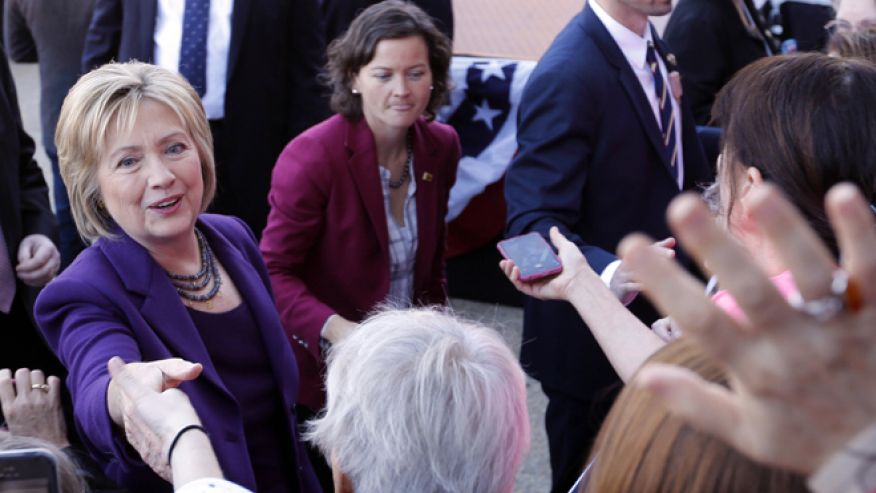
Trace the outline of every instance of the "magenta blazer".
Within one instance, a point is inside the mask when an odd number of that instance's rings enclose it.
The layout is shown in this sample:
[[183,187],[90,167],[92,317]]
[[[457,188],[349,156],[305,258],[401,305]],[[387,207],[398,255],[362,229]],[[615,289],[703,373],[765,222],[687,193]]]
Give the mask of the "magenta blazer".
[[[103,237],[80,254],[71,266],[44,288],[37,301],[35,315],[40,328],[48,343],[69,371],[67,382],[73,399],[76,424],[84,443],[109,477],[132,492],[172,492],[172,486],[152,472],[128,444],[122,431],[113,424],[107,411],[106,394],[110,377],[105,364],[115,354],[127,361],[146,361],[177,357],[204,364],[203,372],[196,380],[180,385],[199,414],[226,478],[255,491],[256,484],[249,457],[240,408],[247,403],[237,401],[224,385],[190,316],[164,271],[140,245],[119,230],[120,238],[112,240]],[[289,459],[289,467],[296,467],[300,492],[315,493],[321,490],[298,435],[294,406],[298,384],[297,368],[283,333],[271,295],[270,284],[252,232],[239,218],[204,214],[197,220],[199,226],[256,320],[273,373],[279,398],[287,415],[287,428],[276,431],[292,435],[293,454]]]
[[[320,332],[327,318],[336,313],[355,322],[361,320],[385,298],[389,289],[389,266],[388,231],[374,139],[364,118],[357,122],[335,115],[296,137],[282,152],[273,171],[271,189],[268,197],[271,208],[260,245],[270,276],[283,326],[295,352],[301,380],[298,402],[316,411],[325,404],[322,377],[324,365],[319,345]],[[460,156],[459,138],[451,126],[419,119],[413,126],[414,178],[416,182],[418,241],[414,279],[414,301],[420,304],[446,304],[444,260],[447,203]]]

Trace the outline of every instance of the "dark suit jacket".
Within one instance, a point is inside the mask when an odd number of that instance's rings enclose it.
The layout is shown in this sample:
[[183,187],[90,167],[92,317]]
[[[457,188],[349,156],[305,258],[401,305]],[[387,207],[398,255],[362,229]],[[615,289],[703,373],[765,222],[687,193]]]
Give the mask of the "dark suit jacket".
[[681,72],[685,98],[689,101],[697,124],[706,125],[710,123],[711,110],[716,94],[732,77],[737,71],[752,62],[767,55],[763,40],[745,28],[732,0],[680,0],[673,12],[664,32],[664,39],[676,55]]
[[[103,238],[87,249],[56,279],[46,286],[38,299],[35,312],[41,330],[69,372],[67,383],[73,398],[76,421],[89,451],[102,464],[107,476],[134,491],[151,492],[172,491],[171,485],[158,477],[142,462],[110,419],[106,407],[106,394],[110,377],[106,368],[107,361],[116,354],[126,361],[146,361],[177,357],[204,364],[204,371],[198,379],[182,384],[181,389],[189,396],[209,435],[226,478],[254,490],[256,486],[246,444],[241,408],[246,402],[238,403],[224,385],[191,318],[165,273],[144,248],[119,230],[118,240]],[[290,459],[289,468],[296,467],[302,493],[320,491],[306,454],[297,438],[294,408],[298,386],[298,374],[294,357],[285,338],[273,301],[269,279],[252,234],[240,220],[224,216],[202,215],[198,225],[251,311],[259,329],[275,380],[278,397],[287,413],[288,427],[277,432],[291,434],[295,454]]]
[[[271,169],[283,147],[296,135],[328,115],[326,100],[315,77],[323,62],[325,47],[324,34],[316,0],[235,0],[232,16],[224,122],[216,141],[218,185],[217,210],[242,217],[259,236],[268,214],[267,198]],[[85,71],[114,59],[119,61],[138,60],[151,63],[154,55],[153,37],[157,7],[156,0],[96,0],[94,13],[87,37],[82,63]]]
[[40,100],[40,114],[44,144],[50,155],[55,155],[54,132],[63,99],[80,74],[80,63],[86,33],[91,17],[93,0],[4,0],[4,39],[7,52],[14,62],[39,62],[41,91]]
[[[321,5],[325,24],[326,40],[329,42],[343,34],[358,14],[366,8],[379,2],[379,0],[323,0]],[[452,5],[452,0],[410,0],[431,16],[435,22],[437,27],[450,38],[453,38],[454,23]]]
[[[322,408],[324,398],[321,373],[324,368],[319,346],[320,332],[327,318],[334,313],[357,322],[386,297],[389,290],[389,262],[388,231],[373,135],[364,119],[355,123],[336,115],[305,132],[290,143],[281,155],[274,170],[270,196],[271,212],[261,242],[261,250],[268,266],[281,317],[297,358],[302,380],[299,402],[315,410]],[[416,181],[416,197],[418,240],[414,278],[414,300],[424,304],[446,303],[444,268],[445,218],[449,193],[454,182],[460,151],[459,139],[451,126],[420,119],[413,127],[413,177]]]
[[[642,87],[617,44],[590,8],[586,7],[561,32],[540,61],[529,80],[521,102],[517,136],[520,149],[506,176],[509,236],[536,230],[546,237],[550,227],[555,225],[581,248],[595,272],[600,272],[616,257],[611,253],[626,234],[641,230],[659,239],[670,235],[664,216],[666,207],[679,190],[662,149],[659,127]],[[574,309],[568,303],[527,300],[521,358],[525,369],[545,384],[583,399],[616,378],[602,352]],[[694,122],[686,104],[682,101],[682,128],[684,189],[713,179],[696,136]],[[666,48],[653,32],[660,53],[666,55]]]
[[[47,188],[42,171],[34,160],[34,141],[25,133],[21,120],[14,83],[5,55],[0,52],[0,225],[9,255],[10,265],[14,266],[18,263],[17,258],[18,247],[24,237],[33,234],[43,234],[57,243],[57,225],[51,209]],[[29,313],[37,291],[18,281],[16,297],[21,300]]]

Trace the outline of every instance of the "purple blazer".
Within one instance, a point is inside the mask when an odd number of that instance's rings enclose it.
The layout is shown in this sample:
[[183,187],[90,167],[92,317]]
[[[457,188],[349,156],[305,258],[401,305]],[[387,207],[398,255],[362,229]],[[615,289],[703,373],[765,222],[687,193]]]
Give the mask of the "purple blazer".
[[[109,358],[117,354],[126,361],[146,361],[177,357],[204,364],[201,377],[181,386],[200,415],[227,479],[254,490],[256,485],[248,454],[240,409],[247,403],[238,403],[223,384],[190,317],[165,273],[142,246],[121,232],[118,239],[103,238],[80,254],[76,261],[42,291],[35,308],[36,319],[49,344],[69,371],[67,383],[73,398],[75,418],[80,434],[89,450],[102,466],[109,477],[133,491],[151,492],[172,491],[172,487],[152,472],[127,443],[123,432],[112,423],[106,405],[106,394],[110,377],[105,366]],[[298,386],[298,370],[275,308],[268,276],[252,233],[238,218],[205,214],[200,216],[198,225],[251,310],[260,330],[283,407],[287,410],[288,428],[280,431],[291,434],[295,456],[290,458],[290,467],[297,467],[301,492],[321,492],[298,435],[294,408]]]
[[[352,321],[359,321],[385,299],[389,289],[389,237],[374,137],[364,118],[354,122],[336,114],[292,140],[279,157],[273,172],[269,201],[271,208],[260,246],[271,277],[282,322],[295,352],[301,377],[300,403],[316,411],[324,405],[323,376],[324,364],[319,345],[320,331],[329,315],[336,313]],[[414,301],[423,304],[446,304],[444,260],[447,201],[455,178],[460,152],[459,138],[452,127],[420,118],[411,128],[414,159],[412,180],[416,180],[416,196],[418,244],[414,269]]]

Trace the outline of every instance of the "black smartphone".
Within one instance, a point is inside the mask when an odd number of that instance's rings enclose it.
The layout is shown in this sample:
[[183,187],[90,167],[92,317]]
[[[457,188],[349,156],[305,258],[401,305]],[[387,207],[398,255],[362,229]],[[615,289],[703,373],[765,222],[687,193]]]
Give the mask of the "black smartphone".
[[0,451],[0,493],[60,493],[57,460],[52,453],[44,449],[21,449],[15,450]]
[[507,239],[499,242],[496,246],[504,257],[513,261],[520,271],[520,280],[526,282],[535,280],[556,274],[562,271],[562,265],[559,259],[552,249],[540,234],[533,232]]

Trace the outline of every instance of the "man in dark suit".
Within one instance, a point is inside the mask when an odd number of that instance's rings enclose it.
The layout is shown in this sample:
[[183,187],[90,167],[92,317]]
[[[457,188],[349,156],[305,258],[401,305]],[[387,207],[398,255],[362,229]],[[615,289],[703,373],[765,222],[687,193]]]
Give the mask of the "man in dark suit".
[[234,1],[96,0],[82,61],[83,69],[88,70],[114,59],[122,62],[135,59],[178,71],[187,77],[202,97],[213,134],[217,168],[218,194],[213,208],[217,212],[240,216],[259,236],[265,224],[268,211],[267,196],[272,168],[283,147],[297,134],[328,116],[327,103],[316,77],[323,62],[325,47],[323,28],[316,0],[240,0]]
[[709,125],[711,118],[711,108],[717,93],[739,69],[762,57],[778,53],[779,47],[751,0],[679,0],[664,32],[665,41],[677,56],[680,69],[684,75],[682,82],[685,94],[691,106],[696,123],[700,125]]
[[[592,0],[561,32],[541,60],[529,80],[521,102],[517,135],[519,151],[506,176],[509,236],[535,231],[545,236],[553,225],[580,246],[590,265],[621,300],[628,304],[637,295],[623,266],[612,252],[627,233],[641,230],[659,239],[670,235],[663,213],[670,200],[681,191],[713,179],[695,132],[692,116],[680,94],[678,75],[673,73],[673,58],[648,22],[648,15],[665,15],[672,8],[669,0],[654,3],[643,0]],[[521,361],[527,372],[540,381],[549,400],[546,421],[551,459],[553,491],[566,492],[581,469],[588,448],[610,400],[606,390],[619,381],[586,326],[568,302],[526,300]],[[627,306],[648,324],[656,317],[652,308],[640,297]]]
[[38,289],[54,277],[60,265],[60,255],[56,247],[56,222],[49,203],[48,190],[41,170],[33,159],[34,143],[23,129],[13,80],[4,54],[0,53],[0,155],[0,329],[5,341],[0,346],[0,368],[40,368],[47,374],[63,375],[63,368],[43,340],[33,323],[33,305]]
[[52,0],[5,0],[4,5],[4,37],[7,54],[12,61],[23,63],[39,62],[41,91],[40,98],[40,115],[43,145],[52,167],[56,216],[59,224],[59,245],[62,257],[62,266],[66,267],[85,246],[80,238],[71,214],[67,193],[59,172],[57,152],[54,143],[54,131],[64,98],[80,74],[80,62],[85,36],[92,13],[93,0],[62,1]]

